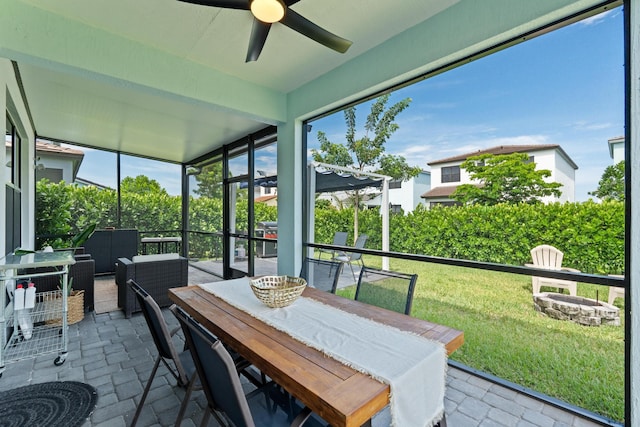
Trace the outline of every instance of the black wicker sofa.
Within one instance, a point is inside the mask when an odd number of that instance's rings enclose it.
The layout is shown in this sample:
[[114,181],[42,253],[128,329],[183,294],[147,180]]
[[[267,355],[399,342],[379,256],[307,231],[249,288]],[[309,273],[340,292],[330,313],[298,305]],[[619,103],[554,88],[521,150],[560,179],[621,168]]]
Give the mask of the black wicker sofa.
[[[76,250],[74,257],[77,262],[69,267],[69,280],[73,279],[72,288],[77,291],[84,290],[84,312],[94,311],[94,291],[95,261],[90,254],[78,254],[83,250]],[[60,283],[60,275],[35,277],[34,276],[33,281],[38,292],[49,291],[53,291],[59,289]],[[42,268],[30,269],[25,270],[27,274],[32,274],[56,271],[56,267],[40,267]]]

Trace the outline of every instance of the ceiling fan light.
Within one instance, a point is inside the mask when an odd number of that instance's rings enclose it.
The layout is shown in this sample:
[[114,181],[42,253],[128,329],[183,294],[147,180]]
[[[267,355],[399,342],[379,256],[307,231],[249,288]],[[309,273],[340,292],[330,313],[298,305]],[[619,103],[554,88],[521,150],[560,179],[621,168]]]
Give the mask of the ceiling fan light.
[[253,0],[250,7],[252,14],[259,20],[266,23],[273,23],[279,21],[284,17],[285,11],[285,4],[280,0]]

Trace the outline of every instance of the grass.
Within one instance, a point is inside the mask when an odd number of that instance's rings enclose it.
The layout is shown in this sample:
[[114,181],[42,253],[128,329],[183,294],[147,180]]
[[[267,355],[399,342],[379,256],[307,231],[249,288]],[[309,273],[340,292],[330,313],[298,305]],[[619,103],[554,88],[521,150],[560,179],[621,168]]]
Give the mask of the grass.
[[[412,316],[462,330],[465,335],[465,344],[451,355],[452,359],[518,384],[557,398],[620,422],[624,421],[624,324],[617,326],[586,327],[569,321],[558,321],[537,313],[533,308],[531,280],[528,276],[392,259],[391,270],[419,274],[414,297]],[[608,287],[578,283],[578,295],[595,299],[597,293],[600,300],[607,300]],[[342,296],[354,297],[354,287],[339,291]],[[367,265],[380,265],[379,258],[370,257],[364,260]],[[621,308],[624,300],[618,298],[617,303]]]

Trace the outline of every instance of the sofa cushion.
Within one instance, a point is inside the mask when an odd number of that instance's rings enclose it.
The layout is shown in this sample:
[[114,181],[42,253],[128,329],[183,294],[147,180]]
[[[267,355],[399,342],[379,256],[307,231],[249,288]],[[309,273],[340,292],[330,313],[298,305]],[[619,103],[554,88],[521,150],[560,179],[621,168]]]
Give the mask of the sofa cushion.
[[132,256],[132,263],[152,262],[156,261],[175,260],[179,259],[180,257],[178,253],[169,253],[165,254],[140,255]]

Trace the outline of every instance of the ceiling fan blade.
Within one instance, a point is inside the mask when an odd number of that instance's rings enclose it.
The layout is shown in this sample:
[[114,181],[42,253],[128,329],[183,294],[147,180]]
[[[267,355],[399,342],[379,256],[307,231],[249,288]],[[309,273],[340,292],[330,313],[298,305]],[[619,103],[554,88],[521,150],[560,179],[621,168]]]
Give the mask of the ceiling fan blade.
[[265,23],[255,18],[254,18],[247,54],[245,62],[256,61],[258,58],[263,48],[268,34],[271,27],[271,23]]
[[249,2],[248,0],[177,0],[182,2],[194,4],[214,7],[235,9],[248,10],[250,9]]
[[280,22],[303,35],[314,40],[319,43],[325,46],[341,53],[345,53],[352,44],[352,42],[336,35],[320,27],[297,13],[291,9],[287,8],[285,15]]

